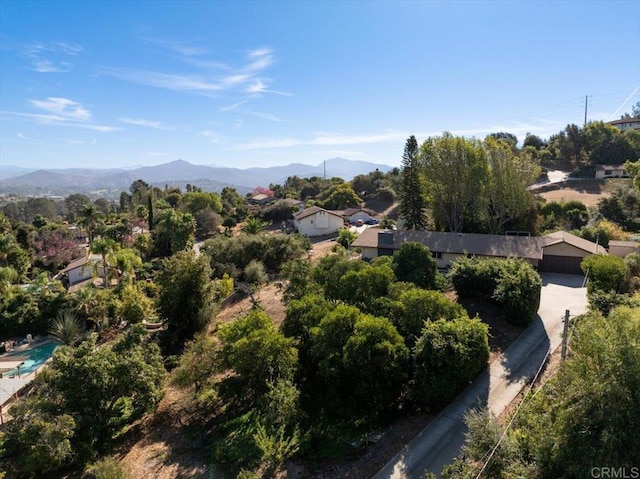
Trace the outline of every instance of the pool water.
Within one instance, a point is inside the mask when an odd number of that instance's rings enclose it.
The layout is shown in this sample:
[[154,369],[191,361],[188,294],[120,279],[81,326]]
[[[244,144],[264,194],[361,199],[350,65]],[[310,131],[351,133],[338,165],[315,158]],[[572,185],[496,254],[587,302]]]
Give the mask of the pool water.
[[53,354],[53,352],[58,345],[55,341],[51,341],[39,347],[26,351],[14,354],[18,356],[27,356],[22,366],[21,366],[3,374],[4,377],[10,377],[14,375],[26,376],[41,367]]

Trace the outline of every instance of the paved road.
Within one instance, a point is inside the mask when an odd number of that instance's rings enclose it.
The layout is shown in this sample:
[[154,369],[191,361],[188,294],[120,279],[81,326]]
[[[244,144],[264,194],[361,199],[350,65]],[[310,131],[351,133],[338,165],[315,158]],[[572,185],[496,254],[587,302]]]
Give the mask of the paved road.
[[450,463],[460,452],[466,430],[462,417],[466,411],[479,405],[486,406],[496,415],[502,412],[536,373],[548,351],[556,349],[561,344],[564,310],[569,309],[572,316],[583,313],[587,310],[586,288],[582,288],[582,276],[546,273],[542,275],[543,283],[540,307],[536,321],[529,327],[466,389],[386,465],[375,475],[373,479],[406,479],[421,478],[426,469],[439,475],[444,465]]

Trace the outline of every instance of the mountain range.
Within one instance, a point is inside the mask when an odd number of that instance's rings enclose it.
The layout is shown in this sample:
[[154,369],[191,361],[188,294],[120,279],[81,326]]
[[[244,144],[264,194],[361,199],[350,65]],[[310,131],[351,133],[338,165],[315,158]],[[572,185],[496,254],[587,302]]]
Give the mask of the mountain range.
[[0,166],[0,194],[38,195],[67,195],[73,193],[88,193],[95,192],[108,196],[127,190],[133,181],[141,179],[150,184],[162,187],[166,185],[183,187],[188,182],[207,191],[221,191],[224,186],[235,187],[241,195],[259,186],[267,186],[271,184],[282,184],[290,176],[308,177],[317,176],[338,177],[348,180],[359,174],[365,174],[377,169],[383,172],[390,171],[391,166],[362,161],[355,161],[342,158],[332,158],[316,166],[297,163],[272,167],[257,167],[244,169],[193,164],[183,160],[178,160],[155,166],[147,166],[130,169],[96,169],[80,168],[31,170],[16,166]]

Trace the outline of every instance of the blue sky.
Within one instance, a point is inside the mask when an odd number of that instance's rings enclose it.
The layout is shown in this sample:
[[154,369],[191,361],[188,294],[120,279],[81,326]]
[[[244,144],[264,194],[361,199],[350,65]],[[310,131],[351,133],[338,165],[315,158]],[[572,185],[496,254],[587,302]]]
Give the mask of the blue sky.
[[0,166],[51,167],[114,167],[160,164],[180,158],[193,163],[240,167],[281,165],[294,162],[317,164],[335,156],[398,166],[407,136],[414,133],[419,141],[445,131],[482,138],[491,131],[510,131],[523,140],[527,131],[546,137],[570,123],[583,124],[585,94],[589,96],[589,120],[614,120],[640,99],[640,1],[486,1],[468,2],[242,1],[109,1],[81,2],[1,0],[0,5]]

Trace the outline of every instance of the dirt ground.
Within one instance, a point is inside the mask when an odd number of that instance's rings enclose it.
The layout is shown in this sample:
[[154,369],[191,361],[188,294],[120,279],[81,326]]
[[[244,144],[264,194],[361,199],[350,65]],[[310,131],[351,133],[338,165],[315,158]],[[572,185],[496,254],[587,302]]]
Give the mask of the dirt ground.
[[548,201],[565,202],[572,200],[580,201],[588,207],[595,207],[600,199],[606,197],[611,196],[611,194],[607,192],[601,192],[597,193],[582,191],[578,191],[568,188],[564,188],[555,190],[542,193],[539,195]]
[[548,201],[564,202],[572,200],[576,200],[580,201],[589,207],[597,206],[598,201],[602,198],[610,196],[612,192],[619,188],[628,188],[630,185],[630,180],[622,179],[609,179],[605,180],[584,180],[569,182],[561,187],[540,193],[538,194]]

